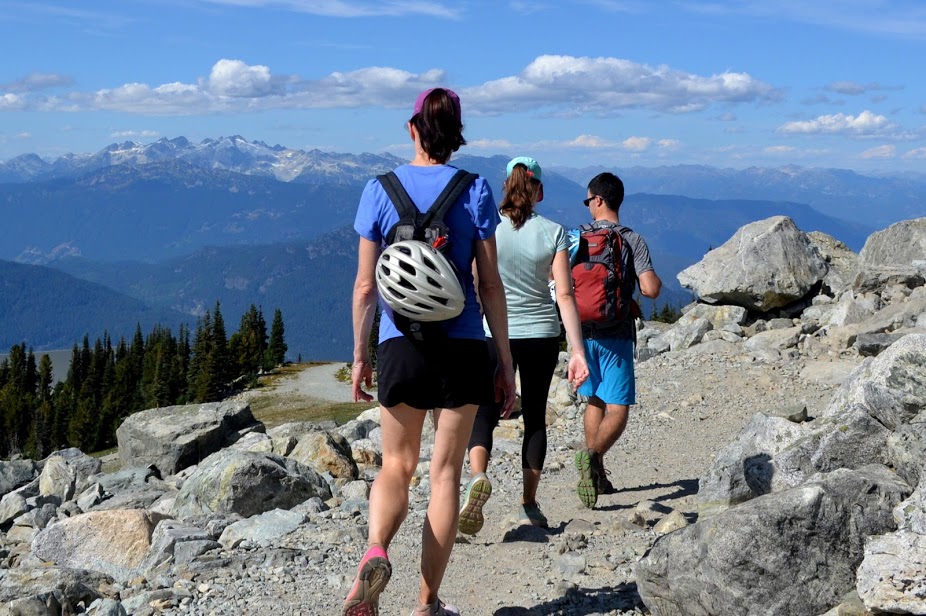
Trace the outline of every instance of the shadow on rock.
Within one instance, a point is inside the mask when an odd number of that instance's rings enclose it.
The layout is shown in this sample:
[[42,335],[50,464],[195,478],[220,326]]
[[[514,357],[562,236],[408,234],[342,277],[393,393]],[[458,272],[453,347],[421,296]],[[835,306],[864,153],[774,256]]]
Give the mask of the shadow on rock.
[[537,543],[549,543],[551,534],[561,534],[565,524],[561,524],[560,527],[553,529],[545,529],[527,524],[523,524],[515,527],[507,531],[502,540],[503,543],[522,541]]
[[502,607],[493,612],[493,616],[542,616],[566,614],[573,616],[582,616],[594,614],[608,613],[614,610],[629,611],[643,606],[635,583],[617,585],[616,587],[607,586],[600,588],[584,588],[574,587],[569,589],[562,597],[541,603],[531,607]]

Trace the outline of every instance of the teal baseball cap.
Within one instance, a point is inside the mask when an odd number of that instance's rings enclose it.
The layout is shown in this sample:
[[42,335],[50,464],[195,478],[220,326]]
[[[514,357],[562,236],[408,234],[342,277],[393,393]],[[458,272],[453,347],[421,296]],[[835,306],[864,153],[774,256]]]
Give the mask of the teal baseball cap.
[[535,159],[528,157],[516,157],[509,162],[507,166],[507,177],[510,177],[516,164],[523,164],[527,169],[530,176],[537,181],[541,181],[542,172],[540,166]]

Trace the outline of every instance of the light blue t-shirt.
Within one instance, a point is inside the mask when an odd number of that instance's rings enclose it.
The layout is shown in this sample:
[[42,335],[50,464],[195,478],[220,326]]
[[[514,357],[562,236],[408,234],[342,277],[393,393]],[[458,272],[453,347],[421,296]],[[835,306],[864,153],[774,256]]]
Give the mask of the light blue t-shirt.
[[[498,267],[505,290],[508,314],[509,337],[513,339],[557,337],[560,333],[560,325],[548,283],[555,254],[569,248],[564,227],[534,213],[520,229],[515,229],[507,217],[502,218],[496,233],[496,241],[498,249]],[[484,322],[485,336],[491,336],[488,324]]]
[[[450,245],[449,254],[445,254],[457,269],[466,299],[464,310],[458,317],[440,323],[450,338],[484,339],[480,311],[474,288],[472,269],[476,241],[488,239],[493,236],[500,219],[490,186],[484,179],[478,178],[447,212],[444,222],[449,226]],[[368,182],[361,197],[354,225],[355,230],[366,239],[384,245],[385,237],[400,217],[377,179]],[[421,212],[427,211],[458,169],[449,165],[431,166],[401,165],[395,172],[406,191]],[[394,325],[392,310],[380,299],[382,311],[379,333],[379,343],[404,335]]]

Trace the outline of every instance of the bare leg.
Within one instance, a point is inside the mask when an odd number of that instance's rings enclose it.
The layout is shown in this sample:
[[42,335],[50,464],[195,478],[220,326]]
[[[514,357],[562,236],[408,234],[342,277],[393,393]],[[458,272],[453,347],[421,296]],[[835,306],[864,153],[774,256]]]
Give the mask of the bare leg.
[[599,398],[594,396],[589,399],[584,418],[585,437],[587,447],[594,450],[603,458],[621,436],[626,427],[629,414],[629,405],[606,404]]
[[526,468],[522,469],[523,477],[523,485],[522,504],[530,504],[536,502],[536,495],[541,476],[541,470]]
[[477,409],[477,405],[468,405],[455,409],[434,409],[435,433],[434,451],[430,466],[431,496],[423,531],[421,569],[421,586],[418,604],[431,604],[437,599],[439,590],[456,536],[459,512],[459,488],[463,462]]
[[383,450],[383,465],[371,488],[369,508],[369,543],[382,545],[387,550],[408,512],[408,495],[409,483],[419,461],[421,432],[426,412],[403,404],[392,408],[381,408],[381,423]]
[[601,399],[596,396],[589,397],[584,416],[584,427],[586,447],[594,449],[593,445],[597,439],[598,431],[605,414],[605,404]]
[[490,458],[488,450],[482,446],[474,446],[469,451],[469,459],[471,470],[471,474],[474,475],[487,472],[488,463]]

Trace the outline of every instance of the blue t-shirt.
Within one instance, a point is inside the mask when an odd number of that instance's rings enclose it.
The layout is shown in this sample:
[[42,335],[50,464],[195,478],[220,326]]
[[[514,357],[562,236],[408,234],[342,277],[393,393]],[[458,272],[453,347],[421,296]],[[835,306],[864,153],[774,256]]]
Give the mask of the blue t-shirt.
[[[476,298],[472,270],[476,241],[492,237],[500,220],[495,201],[489,184],[479,177],[446,214],[445,221],[449,228],[450,250],[445,254],[457,269],[465,293],[466,301],[463,312],[455,318],[439,323],[450,338],[484,339],[480,309]],[[372,179],[366,186],[361,197],[354,225],[355,230],[366,239],[384,246],[386,235],[400,217],[377,179]],[[395,172],[406,191],[421,212],[427,211],[456,172],[456,168],[448,165],[432,166],[401,165]],[[382,311],[379,333],[379,342],[403,336],[394,324],[392,310],[380,299]]]

